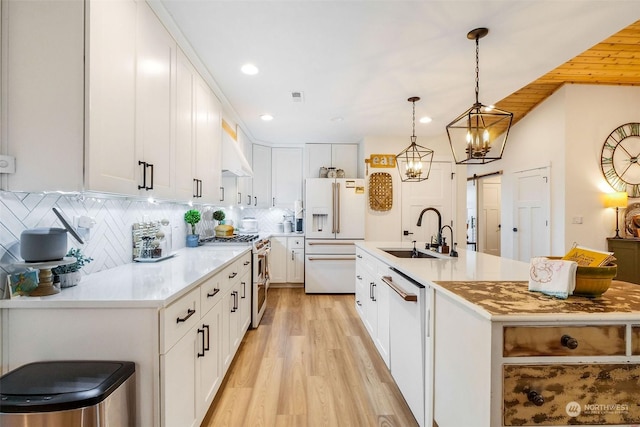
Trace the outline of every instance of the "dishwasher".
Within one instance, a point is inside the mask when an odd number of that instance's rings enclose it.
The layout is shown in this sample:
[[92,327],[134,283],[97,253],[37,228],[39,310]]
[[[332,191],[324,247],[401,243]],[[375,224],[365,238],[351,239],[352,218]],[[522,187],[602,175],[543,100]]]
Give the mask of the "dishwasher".
[[429,316],[428,309],[431,288],[428,288],[391,266],[389,275],[382,278],[383,282],[387,284],[393,292],[389,292],[390,337],[389,352],[391,374],[420,426],[425,426],[425,415],[429,413],[431,406],[427,401],[425,394],[425,386],[430,375],[427,365],[429,347],[426,342],[430,335],[428,332],[430,325],[428,321]]
[[0,426],[93,427],[129,427],[135,424],[135,366],[134,362],[110,361],[48,361],[29,363],[7,373],[0,378]]

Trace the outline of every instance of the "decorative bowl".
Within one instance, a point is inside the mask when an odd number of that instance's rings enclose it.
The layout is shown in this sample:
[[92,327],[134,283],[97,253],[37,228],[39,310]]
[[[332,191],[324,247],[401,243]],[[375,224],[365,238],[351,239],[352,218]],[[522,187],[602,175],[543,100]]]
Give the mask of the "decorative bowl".
[[611,284],[612,280],[617,274],[617,264],[610,264],[606,266],[592,267],[586,267],[578,266],[576,274],[576,284],[573,295],[577,295],[591,297],[596,297],[601,295],[608,290]]
[[[593,298],[601,295],[607,291],[611,284],[612,280],[617,275],[617,265],[611,263],[605,266],[592,267],[582,266],[577,266],[576,277],[576,283],[573,295],[584,296]],[[561,259],[561,257],[547,257],[550,259]]]

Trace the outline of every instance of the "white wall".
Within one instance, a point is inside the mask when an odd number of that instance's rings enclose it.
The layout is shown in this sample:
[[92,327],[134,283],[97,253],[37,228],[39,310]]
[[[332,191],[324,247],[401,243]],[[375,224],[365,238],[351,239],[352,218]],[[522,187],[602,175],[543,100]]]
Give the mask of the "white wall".
[[[391,210],[384,212],[370,210],[367,202],[365,228],[365,239],[372,241],[400,241],[402,216],[401,211],[400,188],[401,180],[397,168],[373,168],[369,167],[369,175],[374,172],[387,172],[392,175],[393,185],[393,206]],[[372,154],[398,154],[410,144],[410,136],[368,136],[362,141],[363,156],[366,160]],[[456,221],[454,228],[457,242],[464,242],[466,238],[466,179],[467,175],[465,166],[456,166],[455,170],[456,176]],[[436,139],[417,138],[417,144],[434,150],[434,161],[453,161],[451,150],[446,135]],[[366,185],[368,189],[368,176],[365,172]],[[459,245],[460,249],[466,245]]]
[[[600,156],[603,143],[612,130],[625,123],[640,121],[640,88],[623,86],[565,85],[533,110],[513,127],[502,159],[486,165],[469,167],[469,174],[479,174],[503,170],[502,205],[502,256],[513,257],[513,235],[508,232],[513,226],[513,172],[547,166],[551,168],[551,255],[562,255],[575,243],[601,250],[606,250],[606,238],[615,235],[615,212],[611,209],[605,209],[602,205],[602,193],[613,191],[605,181],[600,168]],[[582,218],[582,224],[573,224],[573,218]],[[630,203],[640,201],[636,199],[630,199]]]

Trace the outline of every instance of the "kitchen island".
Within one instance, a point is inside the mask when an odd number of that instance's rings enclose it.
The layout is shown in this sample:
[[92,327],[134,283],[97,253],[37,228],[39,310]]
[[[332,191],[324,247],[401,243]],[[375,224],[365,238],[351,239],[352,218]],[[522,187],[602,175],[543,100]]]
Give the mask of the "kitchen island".
[[136,426],[197,426],[205,415],[248,327],[251,317],[251,248],[246,246],[202,247],[179,250],[174,257],[155,263],[131,263],[85,276],[79,285],[48,297],[19,297],[9,300],[1,300],[3,353],[2,358],[3,373],[30,362],[52,360],[128,360],[136,363]]
[[[377,347],[390,369],[420,425],[446,427],[470,426],[487,427],[522,425],[538,426],[599,425],[630,426],[640,422],[640,287],[616,280],[606,293],[595,299],[575,296],[562,300],[528,291],[528,264],[478,253],[461,250],[458,258],[433,253],[434,258],[397,258],[384,249],[411,249],[413,245],[383,242],[361,242],[358,247],[356,282],[364,277],[370,286],[369,293],[356,294],[356,306]],[[394,319],[412,311],[424,313],[415,320],[425,323],[421,330],[423,366],[392,363],[395,357],[405,358],[408,327],[394,328]],[[406,371],[413,373],[413,378],[423,378],[423,391],[401,386]],[[401,297],[394,287],[406,296],[417,295],[415,303]],[[416,394],[425,400],[422,405],[415,404]],[[422,310],[415,309],[411,304],[422,304]],[[377,315],[376,322],[371,322],[372,311]]]

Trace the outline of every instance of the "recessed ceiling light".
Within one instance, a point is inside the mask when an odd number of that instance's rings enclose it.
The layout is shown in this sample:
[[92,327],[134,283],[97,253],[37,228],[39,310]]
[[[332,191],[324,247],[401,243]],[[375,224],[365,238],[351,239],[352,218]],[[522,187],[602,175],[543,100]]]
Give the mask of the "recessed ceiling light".
[[426,116],[419,118],[419,122],[424,124],[431,123],[433,118]]
[[343,122],[344,120],[344,118],[340,116],[338,116],[331,118],[330,121],[336,123]]
[[268,114],[264,114],[259,117],[264,121],[269,121],[273,120],[274,117],[272,115]]
[[254,75],[258,74],[259,70],[255,65],[251,63],[247,63],[241,67],[241,70],[244,74],[249,75]]

